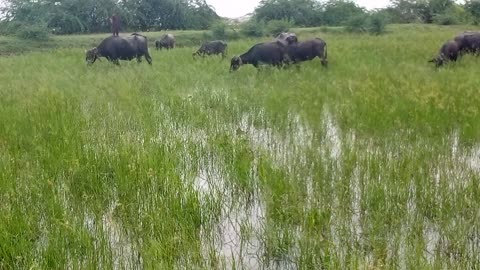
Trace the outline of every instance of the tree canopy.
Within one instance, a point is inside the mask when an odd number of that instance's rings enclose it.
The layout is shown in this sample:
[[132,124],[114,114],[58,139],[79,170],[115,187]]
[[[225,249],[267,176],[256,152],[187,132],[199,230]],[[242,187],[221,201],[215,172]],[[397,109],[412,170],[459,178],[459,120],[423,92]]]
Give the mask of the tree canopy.
[[466,23],[472,22],[476,23],[480,23],[480,0],[467,0],[465,4],[458,3],[453,0],[391,0],[389,6],[380,10],[366,10],[360,7],[352,0],[262,0],[259,6],[254,13],[254,17],[255,21],[285,20],[291,21],[299,26],[342,25],[347,24],[356,18],[363,16],[367,16],[379,13],[393,23],[436,23],[443,24]]
[[[103,32],[109,31],[109,23],[108,19],[114,12],[120,16],[122,31],[139,31],[173,29],[209,29],[219,18],[213,8],[207,4],[206,0],[3,0],[5,6],[1,9],[3,16],[2,20],[10,25],[15,25],[41,26],[51,32],[63,34],[68,33]],[[387,21],[391,23],[435,23],[439,24],[480,23],[480,0],[466,0],[464,4],[454,0],[390,0],[390,5],[384,9],[372,10],[367,10],[359,6],[352,0],[262,0],[255,10],[247,32],[262,33],[255,28],[267,25],[271,21],[282,21],[290,25],[307,27],[314,26],[336,26],[341,25],[357,29],[365,29],[369,26],[355,25],[361,22],[368,24],[373,21],[385,23]]]
[[254,17],[257,21],[262,20],[267,22],[271,20],[284,20],[291,21],[297,25],[302,26],[335,25],[341,25],[351,18],[360,14],[366,14],[365,10],[352,1],[344,0],[331,0],[327,1],[309,0],[262,0],[254,13]]
[[118,14],[121,19],[121,25],[123,29],[139,30],[143,31],[150,30],[175,29],[207,29],[213,22],[219,18],[211,6],[203,0],[81,0],[5,0],[5,6],[2,11],[5,21],[27,24],[44,24],[53,31],[59,33],[97,32],[110,30],[108,18],[114,13]]

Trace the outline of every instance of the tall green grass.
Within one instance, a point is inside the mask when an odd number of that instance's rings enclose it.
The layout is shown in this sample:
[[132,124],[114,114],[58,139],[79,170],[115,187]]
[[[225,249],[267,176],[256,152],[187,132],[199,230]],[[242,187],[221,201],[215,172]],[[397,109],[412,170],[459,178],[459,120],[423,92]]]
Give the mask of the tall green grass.
[[[438,70],[427,63],[443,42],[459,32],[460,28],[393,26],[385,36],[352,35],[335,32],[320,33],[310,29],[301,30],[300,39],[319,36],[327,41],[330,66],[327,70],[316,60],[285,70],[267,68],[259,72],[249,65],[229,74],[229,62],[218,57],[192,59],[193,46],[167,51],[152,51],[153,65],[122,62],[119,67],[102,60],[87,68],[81,47],[0,58],[0,231],[0,269],[39,268],[175,268],[228,269],[235,268],[340,269],[361,268],[470,269],[479,264],[479,166],[478,58],[469,56]],[[230,56],[244,52],[259,39],[229,43]]]

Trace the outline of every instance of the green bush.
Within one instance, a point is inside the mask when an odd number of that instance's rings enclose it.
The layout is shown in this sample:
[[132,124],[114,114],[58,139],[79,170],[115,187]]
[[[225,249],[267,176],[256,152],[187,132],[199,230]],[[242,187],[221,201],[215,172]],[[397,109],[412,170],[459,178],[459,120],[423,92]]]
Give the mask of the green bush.
[[16,36],[22,39],[34,40],[41,41],[48,40],[49,36],[49,31],[46,25],[42,24],[39,24],[35,25],[23,25],[17,29]]
[[459,6],[453,6],[447,9],[446,9],[444,13],[435,15],[433,19],[433,22],[440,25],[457,25],[471,22],[471,15],[465,11],[466,10]]
[[367,33],[367,32],[371,34],[378,35],[385,33],[386,29],[387,21],[386,17],[381,14],[375,14],[369,15],[364,14],[358,15],[353,17],[346,22],[345,30],[349,32],[360,33]]
[[470,16],[472,20],[473,24],[477,25],[480,24],[480,1],[474,0],[469,0],[471,1],[466,1],[465,6],[465,10]]
[[260,21],[258,22],[254,20],[244,23],[241,27],[241,33],[246,36],[249,37],[260,37],[264,36],[266,31],[266,27],[264,21]]
[[387,19],[381,14],[374,14],[370,16],[368,24],[369,24],[368,30],[370,34],[380,35],[386,32]]
[[223,26],[221,25],[212,26],[210,30],[211,31],[204,31],[202,34],[203,41],[212,40],[230,40],[230,41],[239,39],[241,36],[239,32],[234,29],[229,29],[229,26],[224,24]]
[[269,34],[275,37],[279,35],[280,33],[284,32],[288,32],[293,25],[293,23],[289,21],[285,20],[272,20],[268,22],[266,26],[266,30],[268,33]]
[[17,33],[18,31],[23,25],[22,23],[14,21],[9,22],[7,21],[4,21],[0,22],[0,34],[5,35],[13,35]]
[[214,24],[213,24],[210,29],[211,30],[212,38],[220,40],[225,40],[227,37],[227,32],[226,28],[227,28],[226,24],[222,22],[218,22]]
[[235,30],[237,29],[232,29],[231,31],[227,31],[227,38],[230,40],[236,40],[242,38],[239,32]]
[[434,17],[434,22],[439,25],[455,25],[459,24],[459,23],[456,17],[446,14],[439,14]]
[[367,32],[368,28],[368,19],[369,19],[367,15],[361,14],[362,15],[357,15],[352,17],[346,22],[345,26],[345,30],[349,32],[362,33]]

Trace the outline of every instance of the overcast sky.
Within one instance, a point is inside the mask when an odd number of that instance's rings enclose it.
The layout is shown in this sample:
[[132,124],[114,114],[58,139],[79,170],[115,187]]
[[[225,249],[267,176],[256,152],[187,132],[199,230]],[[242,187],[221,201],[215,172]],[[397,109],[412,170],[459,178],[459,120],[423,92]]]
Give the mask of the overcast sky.
[[[218,14],[223,17],[237,18],[252,12],[261,0],[206,0],[207,3],[214,7],[217,13]],[[371,9],[385,7],[391,1],[387,0],[354,0],[357,4],[368,9]]]

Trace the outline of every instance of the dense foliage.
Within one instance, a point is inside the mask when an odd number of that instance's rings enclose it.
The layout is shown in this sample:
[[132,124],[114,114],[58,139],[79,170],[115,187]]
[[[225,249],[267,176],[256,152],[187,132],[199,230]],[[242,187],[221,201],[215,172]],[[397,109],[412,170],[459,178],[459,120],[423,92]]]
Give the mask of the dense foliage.
[[52,32],[57,33],[104,32],[109,30],[109,17],[114,13],[119,14],[121,18],[121,26],[123,30],[127,29],[137,31],[172,29],[207,29],[218,17],[214,10],[203,0],[81,0],[40,0],[36,1],[24,0],[6,0],[6,5],[3,9],[4,20],[10,22],[18,24],[29,25],[41,23],[46,25]]
[[453,0],[391,0],[389,5],[386,9],[373,10],[369,11],[359,6],[353,0],[262,0],[259,6],[254,13],[254,20],[258,21],[283,20],[293,21],[298,26],[316,26],[325,25],[336,26],[340,25],[353,26],[358,29],[364,28],[364,24],[358,25],[352,25],[356,22],[371,21],[378,30],[382,29],[386,21],[393,23],[433,23],[445,25],[450,24],[479,23],[480,19],[480,1],[476,0],[472,0],[468,1],[464,4],[457,3]]
[[[204,0],[37,0],[5,0],[0,23],[0,33],[16,33],[20,31],[31,33],[23,36],[35,36],[50,32],[58,34],[108,32],[110,26],[108,18],[114,13],[121,16],[121,31],[152,31],[170,29],[216,29],[214,36],[225,36],[219,27],[227,21],[219,22],[219,17],[211,6]],[[386,23],[433,23],[442,25],[480,23],[480,0],[470,0],[462,2],[452,0],[390,0],[389,6],[383,9],[367,10],[359,6],[352,0],[261,0],[259,5],[254,11],[250,22],[241,26],[241,32],[249,36],[262,36],[266,34],[272,34],[280,29],[292,26],[306,27],[317,26],[344,26],[350,31],[380,33],[384,32]],[[32,28],[35,24],[42,26]]]

